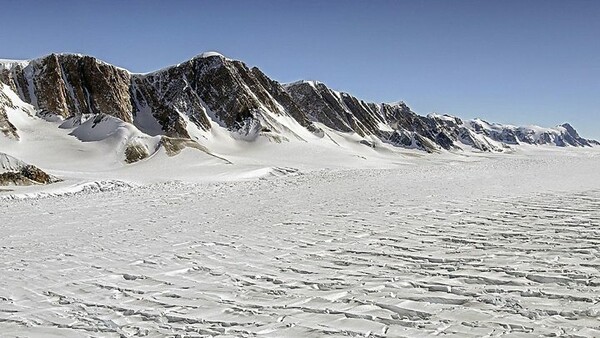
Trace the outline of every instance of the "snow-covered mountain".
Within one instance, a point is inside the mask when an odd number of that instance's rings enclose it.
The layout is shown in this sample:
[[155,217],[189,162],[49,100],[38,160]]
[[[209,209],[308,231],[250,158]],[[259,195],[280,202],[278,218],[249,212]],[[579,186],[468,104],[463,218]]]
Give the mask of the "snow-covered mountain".
[[313,81],[301,81],[284,86],[298,104],[305,109],[313,120],[320,122],[333,129],[344,132],[354,132],[362,136],[374,135],[382,140],[401,147],[416,148],[428,151],[459,149],[469,146],[482,151],[501,151],[510,145],[527,144],[549,144],[559,146],[586,146],[597,145],[598,142],[581,138],[570,125],[566,124],[552,128],[543,128],[535,126],[521,127],[497,124],[491,124],[481,120],[464,121],[454,116],[433,114],[421,116],[412,111],[405,103],[379,104],[365,102],[349,94],[333,90],[321,83]]
[[249,69],[241,62],[228,59],[216,53],[204,53],[186,62],[148,74],[132,74],[125,70],[108,64],[91,57],[71,54],[54,54],[27,62],[5,62],[0,67],[0,81],[6,84],[24,101],[34,106],[40,113],[55,115],[65,118],[75,115],[104,114],[113,116],[127,123],[133,124],[146,134],[188,138],[210,130],[216,124],[238,133],[246,139],[251,139],[262,133],[284,134],[297,124],[311,131],[318,131],[281,86],[267,77],[256,68]]
[[54,54],[28,61],[0,60],[0,136],[18,143],[23,132],[46,133],[48,129],[38,130],[40,119],[52,123],[81,142],[98,142],[114,151],[117,161],[132,163],[151,156],[161,150],[190,147],[211,155],[211,151],[229,142],[252,142],[260,139],[274,142],[323,140],[335,142],[331,135],[349,136],[353,141],[373,148],[384,147],[420,149],[428,152],[472,150],[500,152],[520,144],[567,146],[592,146],[600,143],[583,138],[568,124],[551,128],[532,126],[522,127],[494,124],[479,120],[465,121],[453,116],[432,114],[425,116],[416,114],[403,102],[390,104],[365,102],[349,94],[330,89],[325,84],[313,81],[302,81],[283,85],[271,79],[257,68],[249,68],[242,62],[230,59],[210,51],[187,61],[152,73],[136,74],[91,57],[75,54]]

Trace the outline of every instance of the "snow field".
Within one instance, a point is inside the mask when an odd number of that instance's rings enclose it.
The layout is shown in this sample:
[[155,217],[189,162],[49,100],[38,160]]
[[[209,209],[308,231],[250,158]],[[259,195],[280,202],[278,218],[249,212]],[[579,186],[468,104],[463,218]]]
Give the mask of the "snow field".
[[101,192],[1,201],[0,328],[4,336],[107,336],[206,336],[317,337],[328,336],[417,337],[443,334],[456,337],[566,335],[592,337],[600,335],[600,172],[600,153],[592,151],[554,152],[491,158],[464,162],[428,163],[420,161],[390,169],[305,170],[277,177],[227,182],[166,182]]

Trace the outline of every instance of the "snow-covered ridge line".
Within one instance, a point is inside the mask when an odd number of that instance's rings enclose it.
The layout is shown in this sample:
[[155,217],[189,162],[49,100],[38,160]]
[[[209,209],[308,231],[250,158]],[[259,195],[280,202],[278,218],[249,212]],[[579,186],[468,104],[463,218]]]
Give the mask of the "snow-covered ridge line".
[[217,57],[223,60],[230,61],[240,61],[233,59],[229,58],[219,52],[215,51],[207,51],[196,55],[184,61],[157,69],[152,71],[135,73],[134,72],[130,72],[132,75],[144,77],[145,76],[161,73],[173,68],[181,67],[182,65],[195,59],[207,59],[213,57]]
[[0,59],[0,71],[5,70],[10,70],[15,67],[18,66],[25,67],[32,61],[30,60],[18,60]]
[[39,62],[51,56],[63,56],[81,58],[87,57],[92,58],[99,64],[107,65],[113,67],[131,74],[136,74],[123,67],[120,67],[92,56],[79,53],[74,53],[63,52],[59,53],[51,53],[38,57],[30,59],[24,60],[0,59],[0,71],[5,70],[12,70],[15,66],[20,66],[24,68],[28,66],[33,63]]
[[[482,120],[463,120],[454,116],[434,114],[423,116],[414,112],[402,100],[391,104],[367,102],[348,93],[331,89],[321,82],[303,80],[283,85],[269,78],[256,67],[250,68],[242,62],[230,59],[217,52],[204,52],[185,62],[146,74],[135,74],[92,57],[76,54],[53,54],[28,61],[6,61],[0,75],[4,95],[17,104],[0,103],[0,130],[17,138],[19,131],[10,122],[16,118],[7,116],[2,107],[23,107],[45,119],[77,121],[83,116],[89,117],[89,128],[77,128],[69,133],[82,141],[102,142],[114,148],[117,161],[141,160],[153,156],[161,146],[176,147],[169,152],[177,154],[182,146],[203,149],[208,153],[228,152],[242,144],[253,144],[263,140],[276,143],[301,141],[321,146],[333,144],[339,146],[336,135],[376,151],[394,151],[398,148],[423,150],[430,153],[466,151],[503,152],[521,144],[568,146],[593,146],[599,143],[580,137],[568,123],[552,128],[514,126],[488,123]],[[160,141],[162,137],[171,138],[165,142]]]
[[308,84],[313,87],[315,87],[320,84],[324,84],[322,82],[315,80],[300,80],[296,81],[287,83],[282,83],[282,86],[285,88],[300,84]]

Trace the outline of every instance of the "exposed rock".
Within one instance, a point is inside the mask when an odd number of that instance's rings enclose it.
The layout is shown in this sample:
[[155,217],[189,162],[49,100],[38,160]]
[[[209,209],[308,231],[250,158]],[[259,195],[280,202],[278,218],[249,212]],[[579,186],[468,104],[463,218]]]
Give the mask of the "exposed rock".
[[377,147],[376,146],[375,144],[367,140],[363,139],[364,140],[360,140],[359,143],[367,146],[373,148]]
[[147,148],[144,145],[136,143],[129,143],[126,147],[124,152],[125,156],[125,162],[130,164],[137,162],[146,158],[150,155]]
[[[7,137],[18,140],[19,136],[16,127],[9,121],[7,113],[7,109],[14,109],[16,108],[13,104],[9,98],[5,93],[4,90],[0,90],[0,132]],[[0,84],[0,89],[2,89],[4,85],[1,81]]]
[[559,146],[590,146],[598,143],[580,137],[570,125],[566,124],[554,128],[522,127],[494,124],[479,120],[465,121],[453,116],[432,114],[425,116],[417,115],[403,102],[379,105],[362,101],[346,93],[337,92],[318,82],[310,81],[300,81],[284,86],[297,105],[306,111],[313,121],[319,122],[335,130],[343,132],[354,132],[361,136],[374,135],[384,141],[400,147],[421,149],[432,153],[442,148],[448,150],[459,150],[466,145],[482,151],[503,151],[513,145],[524,143],[531,144],[549,144]]
[[90,114],[103,113],[115,116],[127,122],[132,122],[132,106],[129,91],[131,80],[130,75],[127,71],[100,61],[92,57],[70,54],[53,54],[34,60],[24,67],[20,65],[2,72],[2,77],[24,101],[31,104],[39,110],[65,117],[80,114]]
[[207,153],[209,152],[207,148],[190,139],[178,138],[174,138],[163,136],[161,139],[161,144],[164,148],[168,156],[175,156],[179,154],[182,150],[188,147],[196,149]]
[[178,155],[182,150],[186,148],[190,148],[198,150],[207,154],[211,156],[219,159],[228,164],[233,164],[229,160],[211,153],[207,148],[201,145],[197,142],[193,140],[189,139],[181,138],[174,138],[166,136],[161,137],[160,145],[163,146],[167,155],[172,157]]
[[313,124],[308,113],[305,108],[297,104],[281,84],[269,78],[256,67],[251,68],[252,73],[260,83],[269,93],[285,110],[292,117],[311,132],[322,135],[322,131]]
[[370,135],[377,135],[379,123],[385,123],[383,116],[376,105],[368,104],[346,93],[337,92],[330,89],[322,83],[311,81],[301,81],[284,86],[285,88],[297,105],[304,109],[313,121],[319,122],[335,130],[346,132],[355,132],[361,136]]
[[11,185],[22,186],[32,185],[36,183],[25,177],[19,172],[6,172],[4,173],[0,173],[0,186],[7,186]]
[[[234,138],[248,140],[263,136],[274,142],[288,141],[291,134],[302,140],[296,131],[296,124],[319,136],[325,135],[314,123],[320,123],[336,131],[356,134],[365,138],[365,143],[370,143],[370,138],[375,137],[395,146],[420,149],[429,152],[444,150],[460,150],[467,146],[483,151],[501,151],[511,145],[526,144],[550,144],[558,146],[592,146],[599,142],[583,139],[568,123],[554,128],[522,127],[494,124],[479,120],[465,121],[453,116],[432,114],[425,116],[418,115],[402,102],[391,104],[379,104],[366,102],[349,94],[332,90],[322,83],[311,81],[301,81],[283,86],[268,77],[256,67],[250,69],[242,62],[228,59],[217,53],[205,53],[186,62],[147,74],[134,74],[91,57],[71,54],[53,54],[31,61],[17,61],[0,64],[0,80],[13,90],[22,100],[33,105],[39,115],[63,117],[93,115],[109,115],[134,125],[143,132],[152,136],[163,135],[176,139],[188,140],[203,137],[217,124],[229,130]],[[9,137],[18,139],[17,130],[7,117],[6,110],[10,102],[0,94],[0,132]],[[131,163],[147,157],[152,152],[139,145],[131,144],[126,147],[126,162]]]
[[564,139],[565,139],[564,142],[568,144],[574,145],[576,144],[584,146],[591,146],[590,141],[581,137],[580,136],[576,130],[568,123],[565,123],[560,126],[565,129],[565,133],[562,134]]
[[28,84],[25,75],[24,68],[27,62],[17,62],[17,63],[5,65],[0,65],[0,82],[2,82],[10,87],[12,91],[18,93],[20,97],[26,98],[25,102],[31,102],[30,94],[28,90]]
[[420,116],[410,110],[408,106],[402,102],[394,104],[377,104],[365,102],[349,94],[332,90],[322,83],[311,81],[300,81],[285,86],[285,88],[298,105],[304,108],[313,121],[319,122],[335,130],[346,132],[354,132],[361,136],[374,135],[387,142],[401,147],[416,148],[431,152],[436,151],[441,147],[445,149],[459,149],[455,142],[459,133],[459,124],[463,123],[458,119],[452,122],[433,118]]
[[534,126],[524,127],[496,124],[491,124],[482,120],[476,119],[469,122],[469,127],[473,130],[494,140],[509,144],[519,144],[523,143],[527,144],[540,145],[549,144],[563,147],[566,146],[585,147],[592,146],[594,141],[588,140],[580,137],[573,127],[568,124],[564,124],[553,128],[543,128]]
[[269,79],[257,69],[250,70],[241,62],[227,59],[222,56],[209,54],[201,56],[175,66],[156,72],[145,75],[134,76],[134,86],[135,99],[139,106],[150,108],[169,136],[189,138],[189,134],[183,131],[182,117],[185,116],[201,130],[211,130],[211,120],[230,130],[246,135],[258,134],[263,128],[279,133],[286,127],[277,122],[274,116],[288,116],[310,130],[317,131],[308,118],[289,96],[280,84]]
[[20,174],[24,177],[34,182],[42,184],[47,184],[57,181],[55,179],[40,169],[32,165],[26,165],[21,169]]
[[32,165],[27,164],[13,157],[3,153],[0,153],[0,186],[13,185],[24,185],[43,184],[47,184],[59,181],[58,179],[49,175],[40,169]]

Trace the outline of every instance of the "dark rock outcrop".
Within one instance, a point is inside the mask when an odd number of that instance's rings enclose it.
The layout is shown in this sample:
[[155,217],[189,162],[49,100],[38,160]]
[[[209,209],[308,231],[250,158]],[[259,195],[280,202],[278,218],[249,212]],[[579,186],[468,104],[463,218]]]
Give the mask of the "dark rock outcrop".
[[[251,70],[242,62],[230,60],[222,56],[213,54],[200,56],[178,65],[146,75],[134,75],[134,96],[138,106],[149,107],[163,126],[168,128],[173,125],[185,125],[180,119],[185,116],[201,130],[211,130],[211,120],[232,131],[240,131],[247,134],[254,130],[259,132],[265,130],[279,132],[284,127],[272,117],[287,115],[309,130],[317,131],[308,118],[290,97],[280,84],[268,78],[256,68]],[[166,134],[176,137],[188,137],[180,128],[178,132]]]
[[384,141],[400,147],[421,149],[431,153],[440,149],[457,150],[469,146],[482,151],[502,151],[512,145],[525,144],[547,144],[559,146],[592,146],[598,142],[581,138],[570,125],[566,124],[553,128],[519,127],[491,124],[481,120],[465,121],[453,116],[432,114],[425,116],[417,115],[404,102],[377,105],[359,100],[349,94],[335,91],[330,89],[322,83],[310,81],[300,81],[284,86],[297,105],[304,109],[313,121],[321,123],[328,127],[341,132],[354,132],[361,136],[374,135]]
[[46,184],[53,183],[59,181],[58,179],[46,173],[35,166],[27,164],[13,157],[3,153],[0,153],[0,186],[15,185],[23,185]]
[[114,66],[107,64],[92,57],[70,54],[52,54],[45,57],[31,61],[26,67],[19,65],[1,73],[0,80],[9,84],[14,91],[20,95],[22,100],[33,105],[40,111],[66,117],[79,114],[90,114],[103,113],[112,115],[128,122],[132,122],[132,106],[129,91],[131,80],[129,72]]
[[[27,65],[19,64],[0,70],[0,80],[6,83],[26,102],[32,104],[41,114],[54,114],[64,118],[75,115],[92,114],[106,114],[140,126],[141,130],[150,134],[164,133],[168,136],[190,138],[186,125],[191,122],[201,130],[207,131],[211,129],[211,120],[233,131],[246,132],[267,130],[279,133],[286,127],[276,121],[276,116],[288,116],[310,131],[319,132],[300,106],[299,107],[279,83],[270,79],[257,68],[250,69],[243,63],[212,53],[199,56],[180,64],[148,74],[132,74],[120,68],[107,64],[92,57],[70,54],[53,54],[31,61]],[[149,118],[156,119],[162,130],[149,130],[144,123],[138,122]]]
[[[366,102],[346,93],[336,91],[319,82],[301,81],[283,86],[268,77],[256,67],[250,69],[242,62],[228,59],[217,53],[205,53],[188,61],[149,74],[134,74],[91,57],[71,54],[52,54],[36,60],[0,65],[0,80],[11,88],[24,101],[33,105],[40,114],[66,117],[91,114],[112,116],[135,125],[143,132],[152,136],[163,135],[177,139],[195,139],[199,133],[208,132],[217,124],[229,130],[237,137],[250,140],[262,134],[277,142],[287,139],[286,135],[298,135],[291,123],[295,123],[320,136],[324,135],[317,123],[339,132],[354,133],[365,138],[370,147],[377,145],[367,138],[374,137],[395,146],[420,149],[430,152],[444,150],[459,150],[466,146],[485,151],[500,151],[512,145],[526,144],[550,144],[560,146],[591,146],[599,143],[581,138],[569,124],[551,128],[517,127],[492,124],[480,120],[466,121],[447,115],[417,115],[405,103],[381,104]],[[10,103],[0,95],[0,131],[7,136],[18,139],[18,132],[8,119],[5,111]],[[133,145],[127,151],[126,158],[137,161],[148,155]]]
[[52,183],[57,181],[49,175],[44,172],[40,169],[36,167],[31,165],[27,165],[19,171],[13,172],[8,172],[0,173],[0,185],[4,186],[9,185],[20,185],[47,184]]
[[[4,92],[5,91],[0,90],[0,132],[5,136],[14,139],[18,140],[19,136],[16,128],[9,120],[7,113],[7,109],[14,109],[16,108],[12,102],[9,98]],[[2,89],[4,85],[1,81],[0,84],[0,89]]]
[[146,158],[150,155],[147,149],[147,148],[142,145],[134,143],[129,143],[126,147],[124,152],[125,156],[125,162],[130,164],[133,163],[137,162]]
[[311,120],[322,123],[326,126],[335,130],[345,132],[355,132],[361,136],[370,135],[377,135],[379,128],[379,123],[386,123],[380,109],[377,105],[367,103],[356,98],[346,93],[337,92],[330,89],[322,83],[311,81],[300,81],[285,86],[285,89],[298,106],[303,108]]

